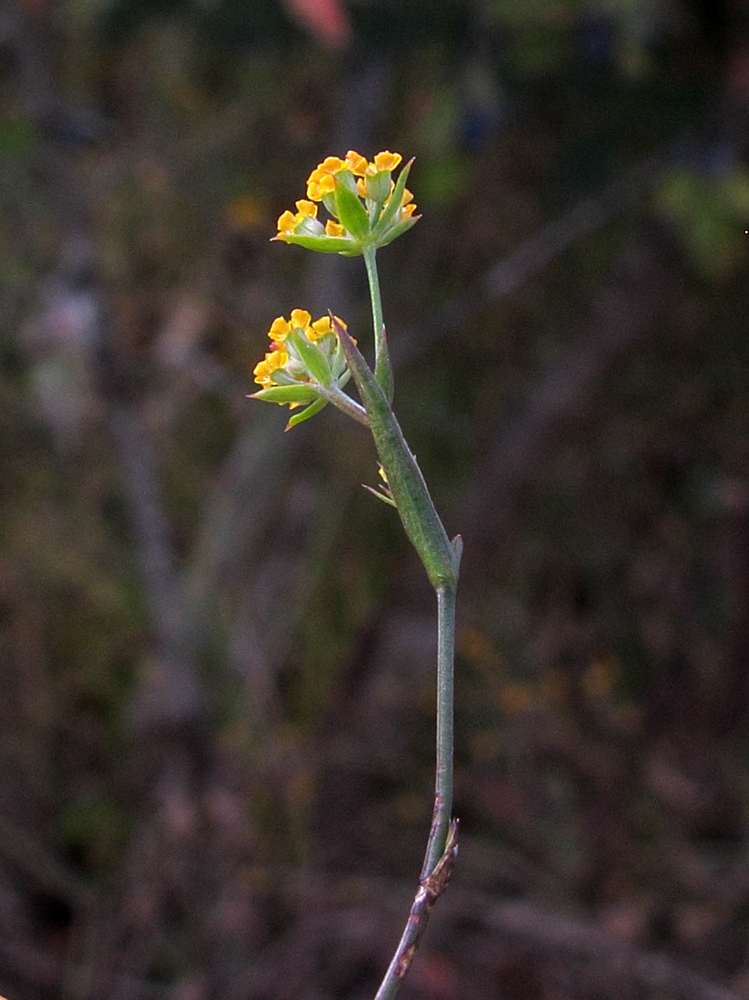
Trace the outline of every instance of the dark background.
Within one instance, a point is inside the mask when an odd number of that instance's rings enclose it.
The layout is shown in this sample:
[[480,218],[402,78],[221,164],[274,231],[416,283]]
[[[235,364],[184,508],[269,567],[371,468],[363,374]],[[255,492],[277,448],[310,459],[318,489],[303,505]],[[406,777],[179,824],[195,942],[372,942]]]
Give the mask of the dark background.
[[385,315],[396,365],[396,408],[449,532],[465,536],[457,672],[456,812],[462,820],[459,864],[403,990],[404,1000],[724,1000],[749,996],[749,296],[749,8],[740,0],[442,0],[190,0],[4,0],[0,23],[0,990],[13,1000],[361,1000],[373,995],[409,909],[429,825],[432,792],[435,610],[429,585],[394,513],[359,487],[376,481],[375,453],[363,429],[331,409],[285,435],[286,410],[245,399],[273,317],[299,307],[342,314],[363,346],[371,342],[363,264],[269,242],[278,215],[304,194],[304,178],[323,156],[392,149],[416,160],[410,180],[423,220],[380,255]]

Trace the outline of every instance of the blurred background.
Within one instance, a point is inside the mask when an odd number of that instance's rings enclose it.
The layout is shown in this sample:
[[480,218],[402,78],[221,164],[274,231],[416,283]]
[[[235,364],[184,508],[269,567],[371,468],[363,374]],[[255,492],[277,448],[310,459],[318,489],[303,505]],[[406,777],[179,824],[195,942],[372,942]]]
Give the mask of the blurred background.
[[373,996],[412,900],[430,820],[433,777],[435,598],[393,512],[360,488],[377,480],[375,454],[363,429],[331,409],[285,435],[286,409],[246,400],[272,318],[298,307],[341,314],[362,344],[369,344],[369,309],[363,264],[269,242],[278,215],[304,194],[305,177],[324,156],[391,149],[416,158],[410,181],[423,220],[379,255],[386,321],[396,366],[396,408],[449,531],[465,536],[458,645],[456,814],[462,819],[459,864],[403,990],[404,1000],[727,1000],[749,996],[749,235],[749,6],[741,0],[27,0],[0,4],[0,991],[13,1000],[360,1000]]

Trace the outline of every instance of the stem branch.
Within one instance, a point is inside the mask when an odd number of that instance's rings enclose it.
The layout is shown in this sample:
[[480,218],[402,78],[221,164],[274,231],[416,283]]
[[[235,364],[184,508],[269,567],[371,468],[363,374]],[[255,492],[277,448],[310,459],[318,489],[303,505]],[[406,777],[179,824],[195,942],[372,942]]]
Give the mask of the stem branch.
[[385,332],[378,272],[376,262],[376,248],[372,246],[364,247],[363,254],[369,285],[372,311],[375,351],[375,376],[389,402],[393,400],[393,377]]

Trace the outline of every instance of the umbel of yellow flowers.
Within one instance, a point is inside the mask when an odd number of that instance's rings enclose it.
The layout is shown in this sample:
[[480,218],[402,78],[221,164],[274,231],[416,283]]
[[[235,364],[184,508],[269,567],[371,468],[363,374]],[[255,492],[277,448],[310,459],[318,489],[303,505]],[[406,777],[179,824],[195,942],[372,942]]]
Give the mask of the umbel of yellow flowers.
[[[276,240],[321,252],[365,257],[372,295],[377,378],[391,379],[374,257],[376,252],[413,226],[417,220],[413,196],[405,185],[413,160],[405,165],[395,181],[391,175],[403,160],[400,154],[383,150],[370,161],[351,149],[344,158],[329,156],[318,165],[307,178],[307,199],[296,202],[297,212],[285,211],[278,219]],[[342,390],[351,377],[341,336],[355,346],[356,341],[346,334],[346,324],[331,315],[312,321],[309,311],[295,308],[288,319],[278,316],[270,327],[271,348],[254,370],[255,382],[262,387],[252,397],[302,410],[290,418],[287,429],[314,415],[329,402],[363,424],[370,426],[365,409]],[[330,216],[324,224],[317,218],[320,204]]]
[[[379,152],[371,162],[354,150],[349,150],[344,158],[329,156],[313,170],[307,180],[307,198],[296,202],[297,212],[285,211],[278,219],[276,240],[298,245],[312,250],[354,256],[362,254],[367,247],[377,248],[387,245],[417,222],[412,194],[405,186],[412,160],[402,169],[396,182],[391,178],[402,159],[401,155],[387,151]],[[324,224],[318,218],[320,202],[330,215]]]
[[[292,427],[313,415],[329,402],[344,409],[357,419],[361,419],[360,407],[341,391],[351,377],[338,334],[335,332],[330,315],[313,321],[309,312],[302,309],[293,309],[288,320],[281,316],[274,320],[268,333],[271,342],[270,349],[254,368],[254,381],[262,387],[252,397],[296,408],[304,404],[305,409],[290,419],[288,427]],[[337,317],[333,318],[345,331],[346,325]]]

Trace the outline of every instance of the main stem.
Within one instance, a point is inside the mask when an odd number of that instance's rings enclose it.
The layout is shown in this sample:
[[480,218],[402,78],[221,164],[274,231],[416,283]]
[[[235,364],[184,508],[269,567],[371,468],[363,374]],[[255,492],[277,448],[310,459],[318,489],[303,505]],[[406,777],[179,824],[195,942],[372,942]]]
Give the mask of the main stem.
[[434,869],[445,849],[452,808],[453,786],[454,710],[454,667],[456,586],[443,586],[437,589],[438,613],[437,698],[436,719],[436,758],[434,807],[432,824],[420,880],[424,881]]
[[444,585],[437,588],[438,618],[436,753],[435,797],[432,823],[418,889],[399,943],[374,1000],[393,1000],[406,975],[426,926],[432,907],[447,886],[457,851],[457,822],[451,820],[453,788],[453,727],[456,585]]

